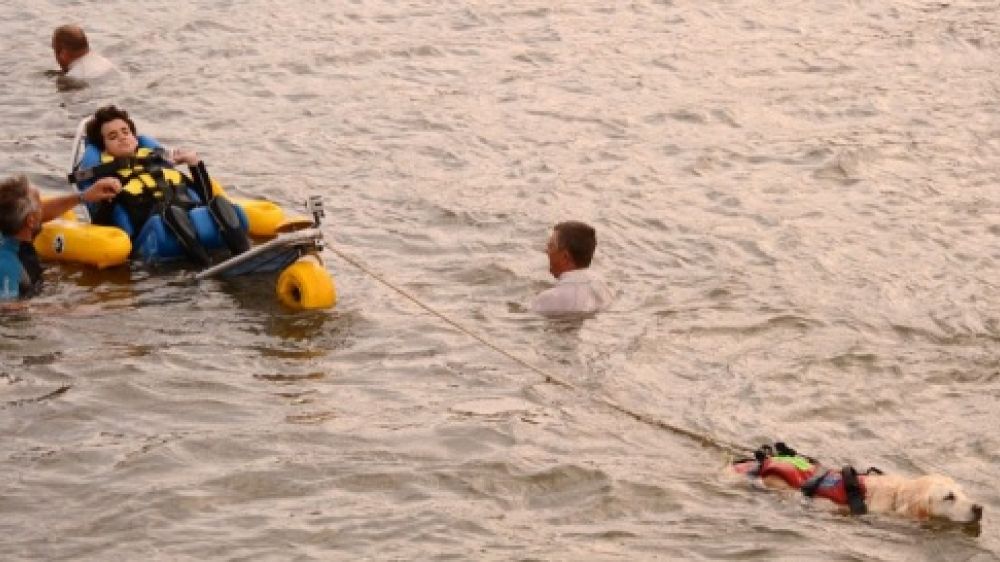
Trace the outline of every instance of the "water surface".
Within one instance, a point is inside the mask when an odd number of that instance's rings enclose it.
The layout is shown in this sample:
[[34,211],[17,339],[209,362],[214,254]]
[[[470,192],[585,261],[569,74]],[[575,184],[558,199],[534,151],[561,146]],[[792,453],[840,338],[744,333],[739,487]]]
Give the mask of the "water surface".
[[[0,8],[7,48],[0,51],[1,173],[26,173],[43,188],[61,190],[77,121],[108,100],[125,107],[161,142],[197,149],[229,191],[294,207],[310,194],[326,198],[326,261],[341,294],[335,310],[295,314],[279,308],[269,278],[195,284],[187,270],[53,268],[31,311],[0,316],[1,557],[6,560],[198,560],[459,559],[522,560],[995,560],[1000,558],[997,409],[1000,392],[1000,84],[1000,14],[995,2],[669,2],[399,2],[390,0],[191,2],[154,8],[144,3],[12,0]],[[980,533],[883,517],[846,518],[765,493],[731,488],[716,477],[726,453],[608,408],[605,402],[720,441],[751,446],[779,438],[832,464],[875,465],[890,473],[948,473],[986,507]],[[542,248],[555,221],[590,221],[600,236],[595,265],[617,293],[613,310],[583,322],[553,322],[524,313],[524,303],[550,283]],[[67,92],[51,75],[50,29],[69,20],[84,24],[95,48],[120,65],[124,79]],[[533,368],[492,350],[387,288],[372,273],[402,289]],[[359,259],[370,271],[360,271],[331,250]],[[571,386],[550,384],[535,368]]]

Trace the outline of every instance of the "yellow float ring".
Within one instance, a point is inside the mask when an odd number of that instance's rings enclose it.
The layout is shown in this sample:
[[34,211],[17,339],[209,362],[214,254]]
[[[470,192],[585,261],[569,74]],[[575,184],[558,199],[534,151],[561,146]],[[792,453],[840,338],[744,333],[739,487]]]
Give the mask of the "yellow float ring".
[[210,178],[210,182],[213,196],[219,196],[228,197],[228,195],[225,191],[222,185],[213,178]]
[[43,260],[88,264],[101,269],[122,264],[127,261],[132,249],[131,240],[125,232],[115,227],[95,225],[61,218],[45,223],[34,241],[35,250]]
[[249,225],[249,231],[252,236],[263,237],[272,237],[276,235],[279,227],[285,220],[284,211],[276,204],[270,201],[240,198],[231,198],[232,202],[241,206],[247,216]]
[[286,306],[295,310],[304,310],[330,308],[336,303],[337,297],[336,290],[332,277],[321,264],[316,256],[310,255],[300,259],[285,269],[278,278],[276,285],[276,291],[279,301]]
[[279,226],[286,221],[284,211],[276,204],[270,201],[235,197],[230,197],[221,184],[211,178],[211,184],[213,196],[221,196],[240,206],[247,216],[250,235],[257,237],[274,237],[278,232]]

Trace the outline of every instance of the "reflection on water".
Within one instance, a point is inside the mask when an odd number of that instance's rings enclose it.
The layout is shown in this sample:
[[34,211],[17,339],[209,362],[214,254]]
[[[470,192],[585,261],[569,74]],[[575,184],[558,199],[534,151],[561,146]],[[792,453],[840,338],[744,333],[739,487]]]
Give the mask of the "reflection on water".
[[[1,514],[10,531],[0,551],[3,560],[441,558],[520,559],[997,560],[999,511],[997,414],[999,318],[996,138],[997,7],[986,2],[772,5],[748,0],[729,4],[478,2],[460,6],[386,2],[198,3],[171,7],[169,26],[133,2],[79,3],[16,0],[0,5],[4,30],[22,44],[0,52],[5,79],[0,102],[7,127],[0,144],[3,174],[25,173],[46,190],[64,190],[71,139],[78,120],[109,101],[124,107],[163,143],[197,149],[231,192],[298,208],[309,194],[325,197],[327,243],[504,352],[489,348],[327,251],[341,299],[334,310],[296,314],[276,303],[273,277],[196,282],[184,267],[90,269],[57,264],[46,273],[47,290],[27,307],[0,312],[0,427],[5,436]],[[730,486],[716,477],[727,454],[669,427],[748,447],[783,439],[837,466],[852,463],[902,474],[943,473],[955,478],[987,511],[979,530],[881,517],[843,518],[781,496]],[[616,293],[615,310],[586,319],[547,320],[528,313],[523,305],[552,282],[537,240],[558,221],[592,222],[600,233],[594,265]],[[49,30],[65,20],[82,22],[94,47],[127,74],[117,81],[68,90],[53,72]]]

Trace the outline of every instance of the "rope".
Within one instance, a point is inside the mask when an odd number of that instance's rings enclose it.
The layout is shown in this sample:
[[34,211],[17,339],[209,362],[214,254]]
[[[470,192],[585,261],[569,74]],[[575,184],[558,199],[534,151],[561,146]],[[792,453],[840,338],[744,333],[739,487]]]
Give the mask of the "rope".
[[0,409],[4,409],[12,407],[18,407],[33,403],[41,402],[61,395],[69,390],[73,386],[69,385],[65,385],[59,387],[56,389],[38,397],[30,397],[6,402],[0,405]]
[[710,435],[687,429],[627,408],[605,397],[595,397],[587,394],[573,384],[530,363],[496,345],[442,313],[434,309],[404,289],[389,281],[383,276],[373,271],[358,260],[335,248],[327,246],[328,249],[348,263],[386,287],[394,291],[423,310],[436,317],[455,329],[527,369],[541,376],[545,383],[554,384],[587,396],[592,401],[644,424],[686,437],[704,446],[711,447],[738,456],[743,455],[752,449],[723,441]]

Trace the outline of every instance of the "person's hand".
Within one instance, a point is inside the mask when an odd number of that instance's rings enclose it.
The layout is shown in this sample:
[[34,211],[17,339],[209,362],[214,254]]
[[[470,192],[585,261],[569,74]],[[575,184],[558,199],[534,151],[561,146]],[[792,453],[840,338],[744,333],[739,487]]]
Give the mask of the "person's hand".
[[114,198],[122,190],[122,185],[119,179],[114,177],[106,177],[98,180],[89,188],[83,192],[81,197],[84,202],[91,202],[106,201]]
[[200,161],[200,159],[196,152],[192,150],[178,148],[171,151],[170,158],[175,164],[186,164],[190,166],[197,166]]

